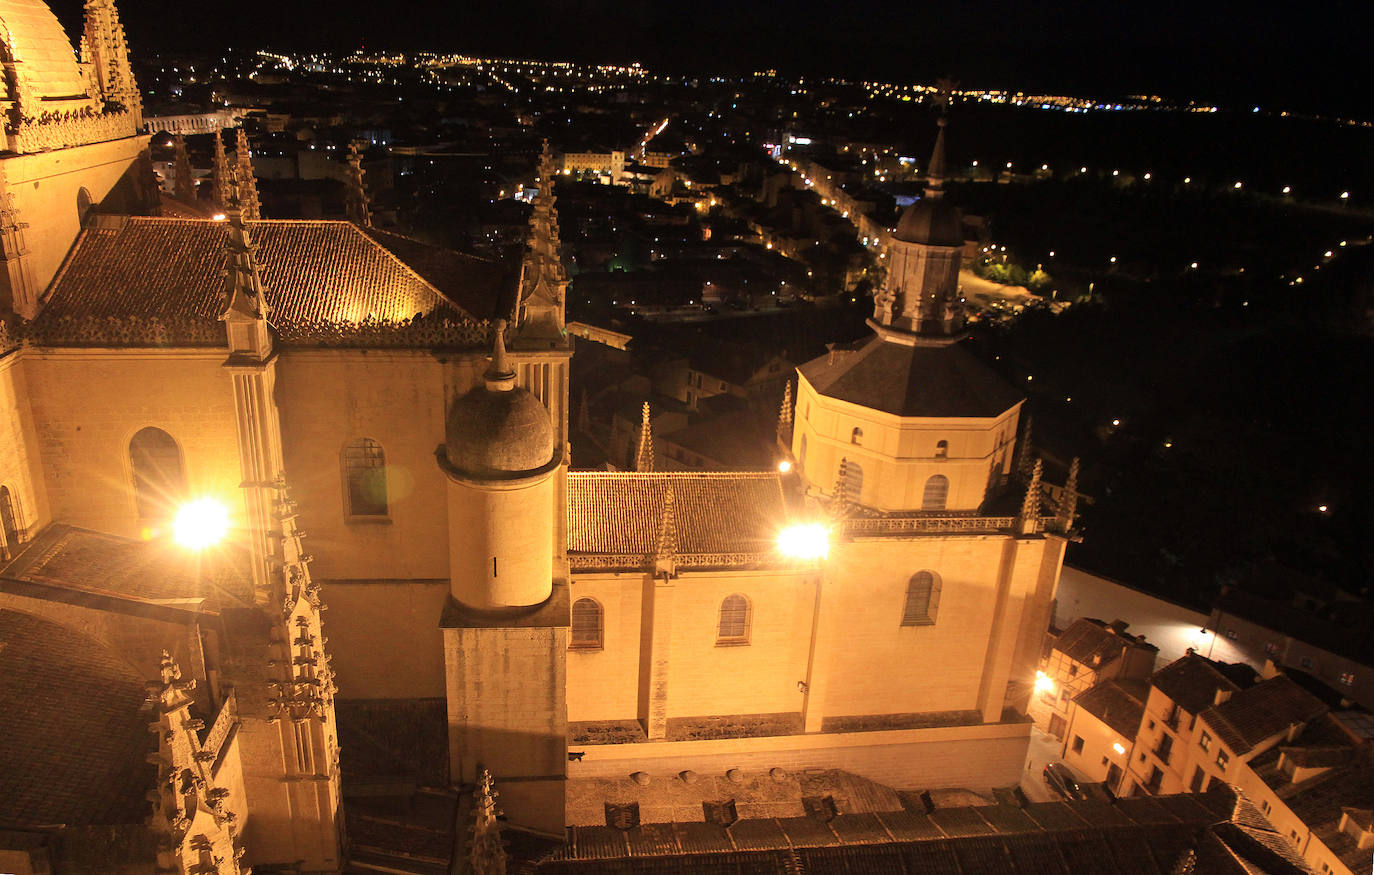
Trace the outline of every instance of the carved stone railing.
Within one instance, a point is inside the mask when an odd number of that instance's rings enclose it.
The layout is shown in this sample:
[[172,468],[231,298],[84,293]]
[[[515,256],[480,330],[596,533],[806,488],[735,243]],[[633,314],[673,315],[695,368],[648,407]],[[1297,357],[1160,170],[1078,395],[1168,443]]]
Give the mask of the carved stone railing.
[[234,727],[238,724],[239,718],[235,692],[231,689],[220,710],[212,724],[207,729],[202,745],[202,750],[214,755],[206,758],[212,763],[217,763],[222,752],[222,748]]
[[[1019,531],[1018,517],[944,516],[921,516],[917,517],[889,517],[845,519],[841,524],[844,534],[851,536],[955,533],[988,534],[1011,533]],[[1035,532],[1059,531],[1062,527],[1057,517],[1043,516],[1036,521]]]
[[[21,344],[40,347],[104,346],[119,347],[223,347],[226,341],[223,325],[213,318],[191,315],[168,317],[125,317],[69,316],[42,319],[19,326],[12,326],[0,333],[0,353]],[[287,324],[278,328],[277,335],[283,345],[293,347],[364,348],[479,348],[487,342],[488,323],[474,319],[423,318],[396,320],[365,320],[358,322],[324,322]]]
[[114,112],[102,112],[90,114],[68,113],[51,117],[24,121],[6,126],[8,149],[15,153],[26,154],[124,138],[137,134],[136,118],[127,109]]
[[[780,564],[788,561],[772,550],[759,552],[699,553],[676,554],[672,559],[677,568],[697,569],[706,568],[731,568],[754,567],[767,564]],[[576,553],[568,555],[571,569],[578,570],[642,569],[653,567],[658,557],[651,554],[633,554]]]
[[224,329],[216,320],[193,316],[181,316],[163,319],[156,317],[131,317],[67,316],[26,323],[18,332],[26,345],[44,346],[180,347],[193,346],[223,346],[226,341]]
[[277,334],[285,345],[300,347],[397,348],[479,348],[488,342],[489,325],[485,321],[468,318],[428,318],[390,320],[369,318],[358,322],[342,321],[299,323],[277,327]]

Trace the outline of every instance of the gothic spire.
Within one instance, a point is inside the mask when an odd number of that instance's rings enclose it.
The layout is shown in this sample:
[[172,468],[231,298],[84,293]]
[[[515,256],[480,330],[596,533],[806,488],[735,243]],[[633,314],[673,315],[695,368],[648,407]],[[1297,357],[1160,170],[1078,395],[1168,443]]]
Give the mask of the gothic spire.
[[194,174],[187,150],[184,135],[179,133],[174,136],[174,157],[173,172],[176,198],[189,203],[193,203],[197,200]]
[[135,128],[142,127],[142,108],[140,92],[132,72],[124,30],[118,16],[113,0],[86,0],[84,7],[84,29],[81,41],[81,61],[89,66],[92,83],[106,103],[106,109],[122,108],[133,116]]
[[347,160],[349,166],[346,210],[348,219],[361,227],[371,227],[370,207],[364,180],[365,171],[362,166],[362,159],[355,142],[350,142]]
[[496,798],[499,794],[494,790],[491,775],[487,769],[483,769],[474,789],[472,835],[469,843],[468,868],[473,875],[506,875],[506,853],[500,834],[500,812],[496,806]]
[[1034,533],[1039,520],[1041,504],[1041,482],[1043,474],[1043,461],[1036,458],[1033,470],[1020,513],[1021,529],[1023,533]]
[[212,170],[213,193],[216,202],[222,207],[227,206],[231,198],[230,188],[232,183],[232,175],[223,141],[221,128],[214,131],[214,144]]
[[251,153],[245,129],[241,127],[237,129],[236,141],[237,187],[237,195],[244,218],[250,221],[260,220],[260,203],[251,161]]
[[947,167],[945,137],[945,129],[947,125],[947,118],[942,115],[938,120],[938,132],[927,173],[927,186],[925,190],[925,196],[931,198],[938,198],[943,197],[943,184],[947,174]]
[[677,538],[675,507],[675,495],[670,481],[665,492],[663,508],[661,516],[655,558],[660,562],[670,563],[676,558]]
[[654,468],[654,455],[650,405],[648,401],[645,401],[642,408],[642,422],[636,450],[635,465],[635,470],[641,472],[652,472]]
[[1018,479],[1025,480],[1030,477],[1034,463],[1032,436],[1033,417],[1027,415],[1020,442],[1017,448],[1016,467],[1016,475]]
[[1072,530],[1075,520],[1078,495],[1077,490],[1080,462],[1079,457],[1073,457],[1063,490],[1063,496],[1058,512],[1060,528],[1066,533]]
[[224,310],[220,316],[221,320],[241,319],[254,320],[265,320],[270,312],[256,257],[257,245],[251,242],[250,236],[238,198],[231,193],[230,201],[226,208],[228,237],[225,247],[228,255],[225,276]]
[[790,444],[793,420],[793,410],[791,380],[785,383],[784,394],[779,411],[777,426],[777,440],[784,446]]

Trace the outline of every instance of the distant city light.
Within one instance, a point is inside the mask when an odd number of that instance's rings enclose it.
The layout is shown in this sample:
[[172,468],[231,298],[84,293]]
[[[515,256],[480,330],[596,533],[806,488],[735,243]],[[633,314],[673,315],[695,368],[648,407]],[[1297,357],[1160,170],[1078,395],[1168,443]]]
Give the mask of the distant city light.
[[224,505],[213,499],[203,498],[192,501],[181,507],[173,521],[173,533],[176,541],[183,546],[195,550],[202,550],[211,546],[219,541],[227,534],[229,527],[229,515]]
[[1291,186],[1284,186],[1282,190],[1282,194],[1291,194]]
[[803,523],[788,527],[779,534],[777,544],[780,553],[789,558],[807,560],[823,559],[828,555],[829,541],[829,531],[824,525],[817,523]]
[[1113,427],[1120,426],[1121,422],[1119,419],[1113,419],[1111,423]]
[[1238,190],[1242,188],[1242,182],[1240,181],[1236,181],[1233,186],[1234,189]]
[[1344,200],[1349,198],[1349,192],[1347,191],[1343,191],[1340,196],[1340,198]]
[[1324,513],[1328,512],[1328,505],[1323,504],[1318,506],[1319,512]]

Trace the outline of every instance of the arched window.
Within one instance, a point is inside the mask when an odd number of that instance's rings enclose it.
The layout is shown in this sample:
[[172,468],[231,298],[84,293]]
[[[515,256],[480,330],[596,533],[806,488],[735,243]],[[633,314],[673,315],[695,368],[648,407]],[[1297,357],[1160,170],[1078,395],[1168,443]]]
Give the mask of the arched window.
[[0,555],[5,555],[7,550],[7,558],[13,558],[18,552],[17,548],[20,543],[20,529],[18,515],[15,508],[12,494],[7,486],[0,486],[0,532],[3,536],[0,540]]
[[934,625],[939,604],[941,585],[939,578],[931,571],[921,571],[911,577],[907,585],[901,626],[913,626]]
[[174,515],[176,506],[185,496],[186,486],[182,455],[178,445],[168,433],[155,427],[147,427],[136,433],[130,441],[129,452],[138,517],[140,521],[164,521]]
[[943,475],[936,474],[928,478],[925,484],[922,502],[922,510],[944,510],[946,506],[948,496],[949,482],[948,478]]
[[945,440],[939,440],[936,445],[935,458],[946,458],[948,454],[948,442]]
[[385,456],[381,444],[369,438],[359,438],[345,447],[343,460],[344,464],[347,510],[348,516],[361,517],[385,517],[388,513]]
[[574,602],[571,612],[571,634],[570,647],[577,649],[599,649],[603,647],[603,612],[599,603],[589,598],[579,598]]
[[717,645],[726,645],[748,644],[750,629],[750,606],[746,597],[740,594],[732,594],[724,599],[720,608]]
[[851,443],[855,445],[862,445],[863,433],[862,428],[856,426],[852,429],[851,436]]

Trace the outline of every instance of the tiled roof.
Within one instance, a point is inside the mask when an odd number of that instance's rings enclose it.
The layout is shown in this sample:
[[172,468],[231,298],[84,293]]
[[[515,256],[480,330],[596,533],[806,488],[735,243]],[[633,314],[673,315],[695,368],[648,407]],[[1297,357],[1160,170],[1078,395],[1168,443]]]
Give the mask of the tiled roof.
[[53,524],[44,529],[14,560],[0,568],[0,589],[64,601],[111,599],[157,607],[190,611],[213,610],[226,604],[251,603],[253,589],[245,567],[228,547],[199,554],[188,553],[163,538],[147,541],[125,538],[62,524]]
[[1098,684],[1075,697],[1074,701],[1079,707],[1096,717],[1120,735],[1134,739],[1139,729],[1149,691],[1149,683],[1142,679],[1124,679]]
[[775,473],[633,473],[571,472],[568,476],[568,545],[570,553],[651,556],[657,550],[667,492],[672,491],[677,554],[763,553],[772,550],[786,517],[780,478]]
[[48,620],[0,608],[0,821],[14,825],[66,824],[74,825],[140,823],[149,811],[144,796],[154,785],[155,769],[144,760],[156,741],[147,730],[148,714],[140,713],[146,697],[143,679],[103,645]]
[[[813,873],[980,873],[1036,873],[1099,873],[1171,873],[1183,854],[1210,843],[1221,862],[1203,870],[1213,875],[1304,872],[1273,846],[1283,838],[1270,830],[1232,823],[1235,794],[1223,786],[1195,799],[1185,796],[1156,797],[1146,808],[1096,802],[1036,804],[1009,820],[995,807],[939,809],[929,816],[908,811],[856,815],[842,814],[830,820],[789,817],[739,821],[729,828],[703,823],[648,824],[625,831],[603,826],[571,827],[566,845],[529,868],[540,873],[747,873],[798,871]],[[1094,809],[1111,809],[1100,816]]]
[[1203,712],[1202,718],[1226,746],[1239,755],[1247,753],[1262,741],[1286,730],[1292,725],[1306,723],[1317,718],[1328,710],[1322,702],[1285,676],[1278,675],[1232,695],[1230,699]]
[[[419,314],[454,319],[488,314],[500,292],[500,268],[491,262],[439,250],[383,231],[370,235],[349,222],[310,220],[267,220],[247,223],[272,310],[269,320],[278,327],[409,319]],[[37,325],[49,328],[70,319],[100,318],[176,320],[190,318],[214,322],[222,311],[227,223],[204,220],[107,216],[83,231],[52,287]],[[399,255],[415,256],[421,267],[412,269]]]
[[1055,642],[1053,648],[1079,663],[1095,669],[1103,668],[1122,656],[1125,648],[1137,646],[1151,647],[1153,645],[1139,644],[1134,636],[1118,634],[1110,630],[1101,621],[1089,618],[1080,618],[1071,623]]
[[967,417],[990,418],[999,416],[1024,399],[1022,395],[960,344],[933,346],[911,346],[874,337],[854,349],[838,350],[802,365],[799,371],[820,394],[876,410],[907,417]]
[[1213,662],[1195,654],[1189,654],[1155,672],[1150,681],[1152,685],[1188,713],[1196,715],[1213,705],[1218,690],[1224,690],[1234,694],[1242,688],[1221,673]]
[[371,227],[362,232],[390,252],[422,278],[468,313],[484,320],[505,316],[497,310],[510,308],[514,291],[504,265],[472,255],[412,239],[403,235]]

